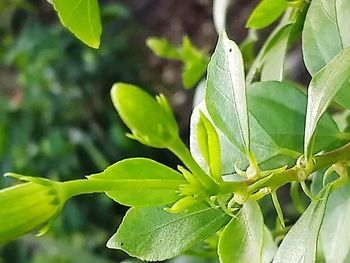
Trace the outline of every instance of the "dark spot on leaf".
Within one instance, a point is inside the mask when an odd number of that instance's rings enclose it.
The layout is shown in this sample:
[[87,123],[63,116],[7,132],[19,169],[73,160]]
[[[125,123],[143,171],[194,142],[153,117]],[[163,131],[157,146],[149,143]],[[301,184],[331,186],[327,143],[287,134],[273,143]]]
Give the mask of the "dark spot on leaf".
[[123,241],[120,245],[121,246],[125,245],[124,244]]
[[230,47],[229,52],[232,52],[232,48],[231,49]]

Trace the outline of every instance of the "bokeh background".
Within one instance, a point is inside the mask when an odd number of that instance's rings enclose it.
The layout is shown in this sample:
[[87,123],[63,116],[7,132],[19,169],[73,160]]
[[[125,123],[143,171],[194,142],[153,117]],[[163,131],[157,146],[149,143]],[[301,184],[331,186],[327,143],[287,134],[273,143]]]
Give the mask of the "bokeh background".
[[[177,117],[184,140],[188,140],[190,116],[194,91],[183,89],[181,82],[181,64],[156,58],[144,43],[148,36],[164,37],[174,44],[181,43],[183,36],[188,35],[195,45],[210,52],[215,47],[216,35],[212,20],[212,0],[177,1],[173,0],[126,0],[100,1],[103,27],[102,44],[99,50],[91,49],[80,42],[60,24],[51,5],[44,0],[0,0],[0,174],[10,171],[33,176],[43,176],[60,181],[81,178],[86,175],[100,171],[110,164],[127,157],[147,156],[173,167],[179,162],[168,152],[145,147],[125,137],[126,128],[119,119],[110,100],[109,92],[113,82],[120,81],[136,84],[154,94],[162,92],[168,97]],[[127,258],[126,253],[106,249],[105,243],[118,227],[126,209],[102,195],[76,197],[67,204],[62,214],[55,222],[48,234],[40,238],[35,237],[34,233],[0,247],[0,263],[80,263],[137,262]],[[228,12],[228,32],[239,43],[245,38],[247,32],[244,25],[257,0],[235,0],[230,6]],[[182,257],[171,262],[205,262],[199,257]],[[0,188],[13,184],[11,180],[0,177]],[[300,57],[297,53],[291,64],[300,63]],[[297,70],[295,78],[303,79],[303,72]],[[267,34],[269,30],[260,34]]]

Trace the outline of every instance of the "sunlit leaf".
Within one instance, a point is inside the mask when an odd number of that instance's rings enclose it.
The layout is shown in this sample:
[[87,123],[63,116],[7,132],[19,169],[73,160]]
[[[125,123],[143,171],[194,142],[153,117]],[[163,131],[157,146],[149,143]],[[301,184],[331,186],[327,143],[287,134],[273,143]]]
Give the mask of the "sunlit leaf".
[[163,207],[131,208],[127,213],[117,232],[108,242],[107,246],[111,248],[123,250],[132,256],[149,261],[159,261],[174,257],[182,253],[198,242],[212,235],[222,228],[231,218],[221,210],[208,207],[203,204],[199,204],[188,209],[186,212],[174,214],[165,212]]
[[86,44],[91,47],[95,48],[99,48],[100,44],[100,38],[102,30],[99,8],[97,0],[81,0],[72,2],[71,0],[53,0],[54,6],[58,14],[63,25],[69,29],[74,35]]

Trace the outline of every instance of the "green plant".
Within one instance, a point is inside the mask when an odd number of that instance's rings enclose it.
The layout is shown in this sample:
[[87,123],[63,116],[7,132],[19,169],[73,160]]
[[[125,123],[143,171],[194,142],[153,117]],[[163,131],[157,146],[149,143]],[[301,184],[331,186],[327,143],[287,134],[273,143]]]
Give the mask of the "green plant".
[[[349,259],[350,240],[348,230],[345,226],[349,218],[350,192],[348,178],[350,147],[347,121],[340,132],[329,109],[341,111],[349,109],[350,49],[349,21],[350,3],[344,0],[327,1],[323,0],[303,1],[273,0],[276,10],[267,8],[272,4],[271,0],[263,0],[252,13],[247,25],[252,28],[259,29],[271,24],[283,13],[283,17],[267,39],[245,75],[243,57],[239,47],[222,32],[207,68],[205,100],[195,108],[191,121],[191,152],[180,139],[176,120],[165,97],[161,94],[155,99],[134,85],[118,83],[111,90],[112,101],[120,116],[131,132],[128,136],[148,146],[170,149],[184,164],[175,170],[147,158],[131,158],[115,163],[102,172],[88,176],[84,179],[62,182],[10,173],[6,175],[26,182],[0,191],[0,242],[6,242],[33,229],[45,225],[39,233],[45,233],[68,199],[78,195],[102,192],[117,202],[131,207],[115,235],[106,243],[109,248],[125,250],[131,256],[150,261],[166,260],[185,252],[211,257],[217,255],[221,263],[248,262],[344,262]],[[303,54],[306,66],[312,77],[306,96],[301,89],[284,77],[284,63],[288,48],[297,40],[302,33]],[[297,210],[302,214],[295,224],[286,221],[276,191],[291,183],[291,197]],[[273,233],[265,224],[263,213],[266,208],[261,202],[270,194],[278,219]],[[306,209],[299,186],[311,201]],[[277,249],[276,237],[282,236],[283,240]],[[251,45],[254,41],[249,39],[244,43]],[[168,58],[180,58],[174,55]],[[252,52],[251,48],[243,49]]]

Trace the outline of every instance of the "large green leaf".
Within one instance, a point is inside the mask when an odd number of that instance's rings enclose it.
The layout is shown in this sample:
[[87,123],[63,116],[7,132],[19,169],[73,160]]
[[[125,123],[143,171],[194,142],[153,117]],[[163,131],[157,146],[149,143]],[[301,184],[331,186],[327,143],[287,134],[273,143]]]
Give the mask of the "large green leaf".
[[338,189],[331,192],[327,205],[323,224],[321,229],[320,236],[322,241],[323,249],[323,253],[327,263],[334,263],[343,262],[347,256],[350,250],[350,228],[347,226],[350,221],[350,183],[347,184]]
[[330,190],[328,186],[321,195],[319,200],[312,202],[304,213],[290,230],[283,240],[272,263],[293,263],[297,262],[310,263],[314,263],[316,258],[317,241],[324,216],[327,202]]
[[198,242],[206,238],[220,230],[231,218],[221,210],[208,207],[203,204],[199,204],[188,209],[186,212],[174,214],[165,212],[163,207],[155,207],[131,208],[127,213],[117,232],[108,242],[107,246],[111,248],[123,250],[132,256],[149,261],[159,261],[174,257],[182,253]]
[[[350,2],[346,0],[334,0],[330,1],[326,0],[314,0],[312,2],[307,15],[303,32],[303,55],[305,63],[311,75],[313,76],[334,58],[339,53],[350,45],[350,30],[349,32],[350,22],[349,18],[350,12]],[[350,93],[347,88],[344,88],[335,96],[334,101],[346,108],[350,109]]]
[[255,8],[253,12],[249,18],[246,26],[250,28],[258,29],[263,28],[271,24],[281,16],[288,6],[288,1],[286,0],[262,0],[259,5]]
[[349,92],[350,68],[350,46],[342,51],[320,71],[313,77],[308,89],[308,100],[306,118],[304,145],[304,151],[306,156],[309,157],[312,153],[312,139],[317,125],[321,117],[326,110],[333,99],[339,91],[345,88],[347,92]]
[[[306,96],[301,91],[291,84],[269,81],[271,82],[261,82],[252,84],[248,89],[249,111],[249,118],[251,130],[251,146],[257,160],[265,168],[271,168],[283,165],[289,162],[292,164],[298,156],[298,152],[301,154],[303,147],[304,124],[306,103]],[[234,171],[234,166],[235,162],[240,161],[243,167],[246,163],[244,157],[234,145],[228,141],[226,137],[218,130],[221,150],[222,173],[226,174]],[[335,123],[327,113],[321,120],[318,125],[315,143],[315,149],[318,151],[326,148],[336,141],[339,132]],[[190,142],[192,154],[199,164],[205,168],[205,163],[201,155],[197,144],[196,125],[199,117],[198,110],[209,117],[204,104],[200,104],[193,112],[191,119],[191,131]],[[287,158],[286,156],[292,157],[292,159]]]
[[[100,174],[94,175],[88,178],[92,180],[110,180],[117,181],[126,186],[122,190],[107,192],[107,195],[114,200],[122,204],[129,206],[146,206],[168,204],[177,201],[180,197],[177,192],[181,184],[185,184],[186,182],[183,176],[174,170],[152,160],[144,158],[133,158],[120,161],[110,166]],[[128,186],[128,182],[139,184],[137,189]],[[159,187],[155,188],[153,186],[159,183]]]
[[249,201],[244,204],[240,212],[238,213],[237,218],[233,218],[230,222],[224,229],[220,236],[218,247],[218,253],[221,263],[245,262],[246,263],[257,263],[262,262],[262,255],[264,232],[264,226],[263,217],[259,206],[256,201]]
[[214,123],[227,137],[233,144],[237,145],[240,150],[244,153],[250,152],[249,129],[247,103],[245,81],[243,59],[239,48],[233,41],[229,40],[224,31],[220,36],[214,53],[211,58],[208,68],[208,72],[206,86],[206,105],[209,113]]
[[82,41],[89,46],[94,48],[98,48],[100,44],[100,38],[102,30],[99,8],[97,0],[80,0],[72,2],[71,0],[53,0],[54,6],[56,10],[63,25],[66,27]]
[[350,22],[349,18],[350,12],[350,2],[347,0],[313,0],[309,8],[306,18],[303,31],[303,53],[306,66],[312,76],[314,75],[333,59],[341,50],[350,45],[350,30],[349,32]]

